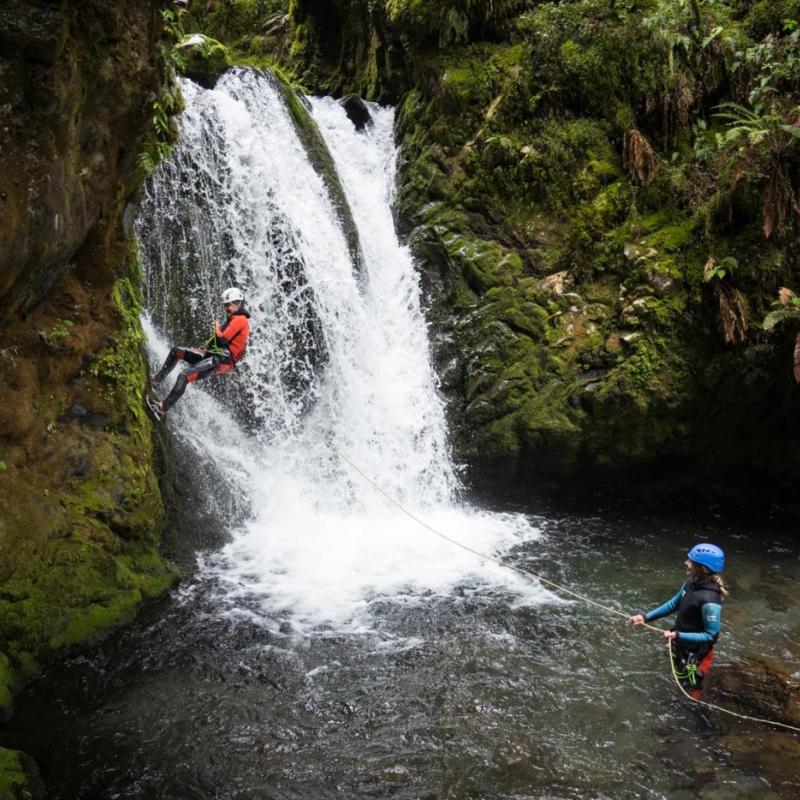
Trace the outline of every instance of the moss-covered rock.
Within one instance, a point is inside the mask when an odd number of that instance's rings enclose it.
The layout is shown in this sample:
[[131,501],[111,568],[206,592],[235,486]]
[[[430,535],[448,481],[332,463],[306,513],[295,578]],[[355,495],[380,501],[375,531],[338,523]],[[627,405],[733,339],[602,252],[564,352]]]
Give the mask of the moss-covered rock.
[[280,53],[288,46],[286,39],[289,5],[289,0],[191,0],[186,10],[180,12],[180,26],[188,33],[202,32],[230,46],[235,63],[240,64],[252,59],[251,66],[266,66],[272,62],[273,54]]
[[206,88],[213,88],[221,74],[231,67],[233,63],[231,56],[227,48],[216,40],[199,33],[195,33],[186,36],[175,46],[180,62],[183,74]]
[[386,9],[382,3],[369,4],[354,0],[335,0],[329,3],[316,3],[311,0],[293,0],[289,7],[290,45],[283,59],[292,75],[305,85],[314,86],[328,94],[341,95],[353,92],[368,99],[384,101],[397,96],[407,81],[407,65],[405,60],[403,44],[397,30],[388,24]]
[[[14,428],[19,419],[7,419],[6,467],[0,479],[0,497],[4,510],[0,523],[0,547],[5,556],[0,569],[0,629],[6,655],[0,671],[6,685],[22,683],[6,676],[29,677],[33,663],[65,647],[91,641],[132,616],[143,600],[161,595],[175,579],[175,571],[156,553],[164,511],[154,473],[150,423],[140,404],[146,375],[139,318],[139,294],[128,277],[117,280],[103,300],[104,308],[91,314],[91,297],[73,277],[65,276],[56,286],[62,302],[84,301],[72,306],[72,325],[56,338],[46,302],[32,313],[31,346],[42,351],[30,381],[15,392],[13,385],[0,387],[5,402],[20,402],[22,392],[37,411],[35,422]],[[46,381],[44,397],[37,392],[38,381]],[[22,346],[14,358],[22,358]]]
[[337,173],[334,161],[318,127],[297,91],[278,70],[267,70],[266,73],[283,98],[297,133],[312,165],[322,178],[341,222],[352,262],[359,275],[363,275],[363,257],[357,228],[346,196]]
[[0,800],[40,800],[46,795],[35,764],[30,757],[22,752],[0,748]]

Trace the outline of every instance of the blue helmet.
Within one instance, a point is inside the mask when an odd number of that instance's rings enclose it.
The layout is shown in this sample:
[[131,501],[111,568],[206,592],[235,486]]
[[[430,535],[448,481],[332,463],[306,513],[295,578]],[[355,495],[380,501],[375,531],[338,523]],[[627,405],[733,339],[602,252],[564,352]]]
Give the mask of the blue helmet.
[[700,564],[708,569],[713,573],[719,573],[723,571],[725,564],[725,554],[721,548],[711,543],[701,543],[694,546],[688,553],[688,558],[694,562]]

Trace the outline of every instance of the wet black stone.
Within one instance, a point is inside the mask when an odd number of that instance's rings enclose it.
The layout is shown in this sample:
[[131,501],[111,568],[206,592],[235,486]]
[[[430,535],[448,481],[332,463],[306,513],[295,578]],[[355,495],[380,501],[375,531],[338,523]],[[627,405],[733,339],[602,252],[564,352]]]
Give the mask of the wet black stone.
[[88,415],[88,411],[81,403],[73,403],[67,410],[65,413],[57,417],[57,422],[62,423],[66,423],[76,419],[80,419],[84,418]]
[[83,455],[71,458],[70,477],[76,477],[80,478],[85,477],[91,472],[92,462],[88,455]]
[[346,112],[348,117],[353,123],[357,131],[361,131],[373,122],[369,111],[363,100],[358,95],[350,94],[343,97],[340,101]]

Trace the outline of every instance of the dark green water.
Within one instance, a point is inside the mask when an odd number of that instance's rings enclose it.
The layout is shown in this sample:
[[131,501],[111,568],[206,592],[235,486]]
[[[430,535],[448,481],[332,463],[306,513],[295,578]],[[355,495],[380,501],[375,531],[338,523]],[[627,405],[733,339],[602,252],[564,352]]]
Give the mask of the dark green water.
[[[322,627],[301,637],[284,614],[273,626],[219,614],[210,587],[200,584],[148,611],[139,622],[91,653],[74,658],[20,696],[12,726],[0,735],[0,743],[29,751],[40,765],[51,798],[363,798],[471,798],[735,800],[800,798],[800,738],[704,712],[683,700],[673,684],[661,640],[651,632],[635,629],[577,602],[521,606],[506,592],[464,584],[447,596],[375,599],[372,632],[343,636]],[[701,526],[655,518],[629,518],[610,513],[596,516],[551,516],[534,520],[546,533],[541,540],[522,545],[509,556],[518,563],[628,612],[650,608],[670,596],[682,582],[684,553],[698,538],[716,541],[728,551],[731,597],[725,607],[716,670],[764,655],[800,678],[800,549],[787,530],[762,520],[757,531],[712,519]]]

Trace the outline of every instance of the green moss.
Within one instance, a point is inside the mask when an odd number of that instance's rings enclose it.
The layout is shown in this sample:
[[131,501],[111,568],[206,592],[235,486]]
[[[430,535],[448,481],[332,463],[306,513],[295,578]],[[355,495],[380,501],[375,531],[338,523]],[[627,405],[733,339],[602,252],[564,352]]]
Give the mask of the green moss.
[[[51,649],[79,642],[81,632],[90,640],[129,617],[142,595],[153,596],[166,590],[175,577],[175,570],[144,547],[124,547],[95,522],[93,526],[72,533],[66,537],[28,546],[26,564],[20,564],[4,586],[4,599],[0,601],[0,629],[23,651],[36,651],[45,640]],[[54,607],[51,599],[58,597],[58,605]]]
[[121,192],[120,200],[121,204],[129,192],[136,188],[138,180],[151,173],[161,161],[168,157],[178,138],[179,133],[176,117],[183,111],[185,104],[177,84],[172,79],[167,85],[162,86],[157,98],[152,105],[152,123],[137,158],[137,164],[140,171],[132,186],[126,188]]
[[285,0],[191,0],[188,10],[189,14],[188,29],[193,30],[200,24],[213,35],[227,42],[236,43],[264,28],[265,24],[276,16],[287,12],[289,3]]
[[357,228],[332,157],[316,123],[287,79],[277,69],[266,72],[283,98],[297,133],[310,161],[322,179],[341,221],[353,265],[360,274],[363,268],[363,260]]
[[615,230],[625,219],[630,212],[633,194],[629,182],[625,180],[619,180],[603,188],[590,200],[578,205],[571,217],[567,242],[570,260],[588,262],[587,266],[590,273],[595,273],[607,268],[619,259],[622,243]]
[[139,270],[134,251],[128,262],[129,276],[118,280],[111,291],[110,303],[104,305],[107,342],[79,383],[91,403],[106,409],[107,423],[104,429],[54,420],[63,401],[54,396],[52,407],[42,403],[38,411],[53,420],[46,453],[38,461],[36,470],[7,469],[0,484],[0,504],[5,508],[0,533],[0,637],[4,652],[0,656],[0,707],[8,704],[10,692],[38,673],[37,659],[61,648],[93,640],[132,617],[141,600],[161,595],[176,578],[176,571],[156,552],[164,511],[152,466],[151,424],[141,407],[146,373],[139,316],[141,298],[135,281]]
[[0,800],[34,800],[44,797],[42,785],[38,777],[38,773],[31,759],[22,752],[0,748]]
[[221,74],[233,65],[233,61],[227,48],[220,42],[202,34],[196,33],[185,37],[175,46],[180,58],[181,71],[187,77],[208,88],[213,88]]
[[477,433],[475,440],[469,450],[474,460],[482,465],[484,469],[491,470],[495,480],[503,477],[512,475],[521,453],[521,445],[517,430],[517,420],[515,415],[511,414],[498,419],[494,419]]
[[482,292],[491,287],[510,282],[514,276],[521,274],[521,261],[518,253],[506,251],[494,242],[482,240],[454,232],[446,232],[441,238],[446,252],[451,260],[457,264],[462,271],[467,283],[477,291]]
[[107,604],[95,604],[82,609],[72,616],[64,631],[50,640],[50,647],[54,650],[78,644],[90,643],[99,635],[125,622],[132,620],[142,599],[141,593],[135,589],[127,594],[116,597]]
[[[146,371],[142,352],[144,337],[140,323],[140,317],[142,301],[141,292],[130,277],[118,279],[112,290],[112,298],[113,304],[122,324],[118,335],[91,365],[91,372],[103,380],[108,388],[109,398],[115,406],[126,408],[128,413],[136,420],[141,421],[145,415],[142,406],[141,400],[145,389]],[[133,264],[137,264],[137,258],[134,253]]]
[[753,4],[746,18],[746,24],[749,32],[755,40],[760,40],[771,33],[781,33],[784,29],[784,22],[788,20],[800,21],[800,0],[759,0]]
[[524,292],[520,291],[518,286],[506,286],[491,289],[486,292],[486,298],[490,303],[489,307],[493,312],[494,317],[507,324],[515,331],[535,339],[542,339],[544,335],[544,323],[547,317],[547,311],[535,300],[527,298]]
[[610,141],[607,127],[598,121],[586,119],[569,120],[549,119],[528,139],[518,170],[534,198],[545,204],[546,208],[555,214],[568,215],[576,205],[591,200],[605,187],[617,180],[621,174],[620,160]]
[[592,99],[604,97],[609,98],[614,97],[618,92],[620,78],[617,72],[617,62],[609,62],[602,46],[581,44],[569,38],[561,44],[559,52],[568,86],[583,98]]
[[86,606],[81,605],[77,611],[71,615],[64,629],[50,639],[49,646],[54,650],[90,642],[114,628],[133,619],[143,600],[156,598],[164,594],[174,582],[177,576],[176,568],[166,564],[154,552],[145,550],[139,554],[126,555],[114,559],[113,565],[108,565],[114,570],[113,583],[119,588],[112,594],[103,589],[108,580],[102,573],[103,564],[87,569],[85,563],[80,564],[84,575],[89,581],[80,587],[86,593],[77,600],[82,603],[91,597],[108,594],[108,598],[102,602],[96,602]]
[[[676,219],[674,215],[662,213],[651,217],[642,224],[656,229],[644,238],[644,245],[666,253],[675,253],[691,243],[695,233],[700,224],[700,220],[695,216],[691,216],[680,219]],[[658,220],[664,224],[657,227],[654,220]]]
[[570,384],[559,381],[551,381],[534,395],[528,399],[521,411],[519,425],[521,439],[530,459],[538,463],[548,463],[548,473],[560,477],[576,474],[578,463],[578,456],[582,443],[582,429],[566,412],[566,400],[571,390]]

